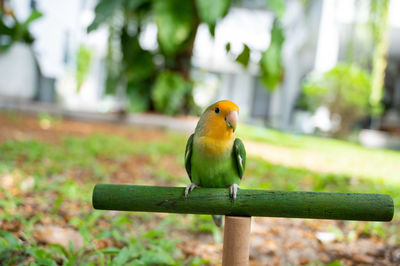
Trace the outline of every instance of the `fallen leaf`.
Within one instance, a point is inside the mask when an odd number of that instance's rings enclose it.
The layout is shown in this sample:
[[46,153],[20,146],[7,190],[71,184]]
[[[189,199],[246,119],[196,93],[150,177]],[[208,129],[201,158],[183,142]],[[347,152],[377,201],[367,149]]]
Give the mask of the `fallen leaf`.
[[310,262],[310,260],[306,258],[300,258],[299,263],[301,265],[309,264]]
[[98,250],[104,249],[111,246],[114,246],[114,244],[112,240],[104,238],[100,238],[102,239],[96,239],[92,241],[93,246]]
[[40,242],[48,244],[59,244],[66,248],[69,248],[69,242],[71,242],[75,250],[81,249],[84,243],[83,238],[79,232],[73,229],[49,225],[51,226],[43,226],[39,227],[37,231],[34,234],[35,238]]
[[366,264],[370,265],[374,263],[374,259],[372,257],[361,254],[354,254],[352,259],[357,262],[360,263]]
[[5,221],[7,220],[0,221],[0,230],[3,230],[13,232],[18,232],[20,230],[21,226],[21,221],[15,218],[10,221]]

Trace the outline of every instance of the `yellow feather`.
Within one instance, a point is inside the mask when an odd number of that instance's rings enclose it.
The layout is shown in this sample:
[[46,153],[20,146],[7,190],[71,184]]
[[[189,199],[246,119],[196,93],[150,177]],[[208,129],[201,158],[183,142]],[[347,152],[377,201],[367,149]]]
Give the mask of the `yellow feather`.
[[195,137],[194,139],[195,147],[197,147],[201,153],[207,156],[213,157],[215,156],[217,157],[225,155],[226,153],[231,151],[233,145],[234,139],[235,138],[219,139],[203,136],[200,137]]
[[[239,110],[236,104],[230,101],[220,101],[210,106],[209,106],[203,114],[196,128],[196,132],[194,140],[195,147],[198,147],[199,151],[205,155],[211,157],[223,155],[231,151],[235,137],[233,128],[227,125],[225,118],[228,113],[232,111],[239,111]],[[214,112],[217,107],[220,109],[219,113]]]

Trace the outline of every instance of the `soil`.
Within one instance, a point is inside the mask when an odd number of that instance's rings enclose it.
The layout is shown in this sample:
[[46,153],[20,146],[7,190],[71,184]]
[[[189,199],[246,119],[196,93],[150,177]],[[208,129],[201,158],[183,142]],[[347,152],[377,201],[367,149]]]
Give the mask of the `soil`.
[[[252,226],[250,252],[250,265],[305,265],[317,261],[328,263],[338,260],[347,265],[400,265],[400,247],[388,239],[372,235],[363,235],[362,230],[364,223],[360,223],[356,231],[351,222],[337,221],[273,218],[266,218],[254,217],[252,221]],[[55,121],[51,127],[38,123],[37,117],[22,116],[11,117],[0,113],[0,142],[15,139],[19,140],[34,139],[46,142],[58,143],[64,135],[81,136],[87,136],[94,133],[100,133],[118,135],[131,139],[146,141],[161,140],[167,140],[165,130],[147,127],[145,131],[135,127],[112,123],[86,122],[67,120]],[[184,240],[177,245],[187,257],[196,256],[208,259],[219,264],[222,252],[222,243],[216,243],[211,234],[186,232],[171,232],[171,237],[177,236]],[[43,216],[40,221],[41,229],[36,236],[40,243],[47,242],[53,231],[60,232],[69,219],[75,216],[77,212],[83,210],[90,211],[91,207],[87,204],[65,203],[59,210],[59,219],[53,220]],[[118,163],[112,179],[116,183],[130,183],[134,180],[145,180],[151,177],[146,170],[146,166],[151,160],[145,156],[140,156]],[[27,193],[24,197],[24,202],[17,211],[33,215],[38,211],[46,212],[36,200]],[[184,171],[179,164],[173,162],[175,158],[167,156],[162,159],[161,166],[174,175],[183,175]],[[10,221],[0,221],[0,229],[12,232],[18,232],[21,228],[21,223]],[[76,168],[68,175],[83,181],[90,178],[90,174]],[[109,239],[100,239],[95,241],[94,246],[100,248],[118,244]],[[155,214],[153,219],[146,226],[150,228],[162,220],[166,214]],[[72,238],[80,240],[76,232],[68,232]],[[99,221],[99,225],[106,229],[110,224]],[[103,164],[116,164],[105,159]],[[64,239],[56,241],[62,243]]]

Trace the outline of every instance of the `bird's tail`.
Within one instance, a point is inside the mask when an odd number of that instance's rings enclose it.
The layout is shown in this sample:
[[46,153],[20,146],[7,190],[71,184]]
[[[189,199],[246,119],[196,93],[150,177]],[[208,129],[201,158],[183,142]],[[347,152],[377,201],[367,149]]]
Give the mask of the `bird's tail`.
[[222,225],[222,215],[212,215],[213,220],[215,224],[219,227],[223,226]]

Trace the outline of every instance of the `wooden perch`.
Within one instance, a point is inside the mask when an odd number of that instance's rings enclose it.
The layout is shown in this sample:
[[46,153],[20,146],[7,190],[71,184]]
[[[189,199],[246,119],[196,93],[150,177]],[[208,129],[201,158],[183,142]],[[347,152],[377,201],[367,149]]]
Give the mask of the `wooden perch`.
[[229,189],[215,188],[196,188],[185,200],[184,193],[184,188],[174,187],[97,184],[93,192],[93,205],[94,209],[109,210],[153,212],[199,214],[213,214],[235,216],[255,216],[301,218],[348,220],[371,221],[391,221],[394,213],[393,199],[388,195],[381,194],[347,193],[311,192],[293,191],[248,190],[244,189],[239,190],[236,201],[229,198]]

